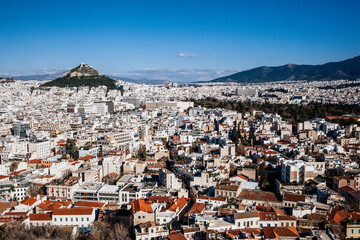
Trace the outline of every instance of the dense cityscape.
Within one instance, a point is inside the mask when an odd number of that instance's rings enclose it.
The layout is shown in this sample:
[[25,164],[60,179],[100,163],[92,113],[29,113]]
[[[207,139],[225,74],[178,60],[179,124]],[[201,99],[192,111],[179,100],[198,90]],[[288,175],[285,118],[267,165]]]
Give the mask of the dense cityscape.
[[0,1],[0,174],[0,240],[236,240],[245,239],[268,240],[360,240],[360,30],[360,0],[339,1],[319,0],[315,1],[163,0],[152,1],[34,0]]
[[[116,88],[111,90],[104,86],[94,87],[44,87],[40,81],[4,81],[0,89],[0,100],[1,212],[0,221],[4,227],[3,236],[16,229],[19,236],[50,234],[54,238],[102,239],[106,236],[113,239],[315,239],[334,239],[355,238],[359,236],[360,172],[359,165],[360,141],[359,109],[360,99],[358,81],[275,82],[258,84],[218,83],[179,84],[165,81],[163,85],[143,85],[116,80]],[[286,118],[286,113],[266,112],[252,108],[272,104],[301,108],[315,103],[318,108],[331,104],[330,115],[321,115],[299,121],[293,118]],[[67,74],[80,77],[82,68],[93,71],[89,65],[82,64]],[[342,115],[336,115],[345,105],[352,111]],[[333,89],[329,85],[346,87]]]

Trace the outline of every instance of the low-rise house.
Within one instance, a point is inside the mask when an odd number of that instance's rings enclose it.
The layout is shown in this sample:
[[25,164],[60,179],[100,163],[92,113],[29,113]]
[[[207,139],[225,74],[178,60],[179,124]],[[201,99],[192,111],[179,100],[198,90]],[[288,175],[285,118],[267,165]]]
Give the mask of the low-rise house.
[[262,191],[255,191],[243,190],[238,197],[242,202],[242,204],[249,205],[255,205],[268,206],[281,207],[283,203],[279,201],[274,193],[270,192]]
[[199,203],[205,203],[210,205],[214,207],[219,207],[225,204],[226,204],[226,199],[217,197],[200,196],[196,198],[196,202]]
[[38,227],[43,226],[41,227],[50,226],[52,225],[52,219],[50,214],[45,213],[41,213],[39,214],[29,214],[29,218],[26,221],[26,225],[29,227]]
[[156,222],[152,221],[147,221],[149,222],[141,223],[135,226],[135,239],[138,240],[158,239],[163,239],[169,234],[169,230],[167,229],[166,225],[162,225]]
[[134,200],[129,203],[128,206],[132,208],[133,217],[133,221],[132,221],[134,226],[138,225],[138,224],[154,221],[155,217],[155,215],[151,205],[151,201],[148,201],[144,199],[137,199],[139,200]]
[[255,211],[253,212],[246,212],[236,213],[233,215],[234,219],[234,224],[236,225],[232,228],[237,229],[254,228],[258,228],[259,226],[259,219],[260,221],[259,213]]
[[294,240],[299,238],[300,236],[295,227],[263,227],[263,231],[265,239],[282,239],[287,240],[294,239]]
[[36,206],[36,213],[50,213],[54,211],[55,209],[66,208],[70,208],[71,206],[71,202],[65,201],[55,201],[45,200],[40,203],[40,204]]
[[52,215],[53,225],[58,226],[77,226],[83,228],[87,228],[91,226],[95,220],[95,209],[93,208],[65,208],[61,209],[55,209]]
[[27,212],[39,205],[42,201],[46,200],[46,195],[35,195],[37,196],[32,196],[27,198],[22,201],[16,206],[15,205],[14,209],[15,207],[14,212]]
[[277,214],[274,212],[259,212],[259,226],[262,227],[275,227],[279,226],[279,220]]
[[288,208],[292,208],[296,206],[297,206],[298,202],[305,202],[306,197],[304,196],[306,195],[294,194],[288,193],[284,193],[283,196],[283,207]]
[[60,183],[52,183],[46,186],[48,198],[53,200],[68,201],[72,201],[73,199],[73,190],[80,185],[80,177],[72,177],[74,176],[70,177],[65,181]]
[[230,184],[224,184],[222,185],[217,185],[215,188],[215,197],[236,198],[241,193],[242,189],[241,184],[240,185]]

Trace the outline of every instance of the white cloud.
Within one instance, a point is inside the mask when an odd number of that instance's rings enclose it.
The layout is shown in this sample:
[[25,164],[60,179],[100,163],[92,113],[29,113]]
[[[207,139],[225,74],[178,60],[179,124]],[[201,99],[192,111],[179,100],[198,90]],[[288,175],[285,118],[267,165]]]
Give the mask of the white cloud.
[[197,58],[198,56],[198,55],[194,53],[182,52],[184,53],[179,53],[178,55],[179,57],[192,58]]

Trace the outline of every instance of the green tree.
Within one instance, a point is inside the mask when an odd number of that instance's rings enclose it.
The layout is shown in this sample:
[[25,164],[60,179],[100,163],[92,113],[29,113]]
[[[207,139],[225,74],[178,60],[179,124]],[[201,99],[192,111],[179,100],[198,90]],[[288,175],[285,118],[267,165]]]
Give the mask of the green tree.
[[9,168],[10,172],[14,173],[13,172],[18,168],[18,163],[16,162],[12,162]]
[[66,152],[67,155],[68,153],[70,157],[76,160],[79,158],[79,154],[78,149],[76,146],[76,143],[74,139],[67,139],[65,146]]

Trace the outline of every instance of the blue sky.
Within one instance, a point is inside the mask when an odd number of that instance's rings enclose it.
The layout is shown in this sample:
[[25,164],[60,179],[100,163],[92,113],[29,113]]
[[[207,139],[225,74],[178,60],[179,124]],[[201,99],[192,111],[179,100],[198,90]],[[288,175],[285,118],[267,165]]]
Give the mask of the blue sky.
[[150,1],[58,1],[54,0],[36,1],[0,0],[0,75],[23,75],[61,71],[75,66],[82,62],[90,64],[102,73],[137,78],[167,79],[180,81],[205,80],[242,70],[264,65],[273,66],[290,63],[307,64],[319,64],[331,61],[337,61],[360,55],[360,13],[360,1],[355,0],[339,1],[328,0],[296,1],[265,0],[239,1],[184,0]]

